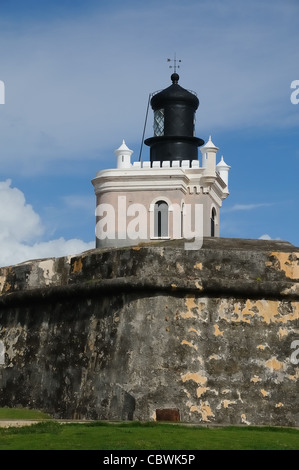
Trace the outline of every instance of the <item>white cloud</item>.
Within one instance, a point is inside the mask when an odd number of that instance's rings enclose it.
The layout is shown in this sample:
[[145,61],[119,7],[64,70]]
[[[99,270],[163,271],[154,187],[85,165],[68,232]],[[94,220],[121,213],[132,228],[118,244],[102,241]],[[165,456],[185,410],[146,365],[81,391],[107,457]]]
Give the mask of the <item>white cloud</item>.
[[33,237],[37,237],[43,233],[43,229],[40,218],[34,211],[30,204],[26,204],[24,194],[19,189],[11,187],[11,180],[7,180],[0,183],[0,241],[6,240],[25,241],[30,241]]
[[265,235],[261,235],[259,238],[259,239],[264,240],[272,240],[272,238],[267,234],[263,234]]
[[78,239],[74,239],[66,240],[62,238],[44,242],[39,240],[44,231],[43,225],[39,216],[34,210],[31,205],[27,204],[24,195],[19,189],[11,187],[11,179],[0,183],[0,266],[5,266],[19,263],[31,259],[63,256],[75,254],[96,247],[94,242],[87,243]]
[[260,236],[259,239],[264,240],[281,240],[281,238],[277,237],[278,238],[273,238],[268,235],[268,234],[264,234]]

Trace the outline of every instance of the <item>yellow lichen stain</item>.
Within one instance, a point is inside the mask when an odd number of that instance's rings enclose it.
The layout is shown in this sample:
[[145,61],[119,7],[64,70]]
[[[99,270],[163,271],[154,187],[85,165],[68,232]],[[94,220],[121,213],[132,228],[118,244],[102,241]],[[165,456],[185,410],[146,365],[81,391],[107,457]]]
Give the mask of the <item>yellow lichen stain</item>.
[[277,319],[276,317],[279,315],[278,308],[278,301],[266,300],[262,299],[264,300],[257,300],[255,304],[258,310],[258,315],[262,317],[266,324],[270,324],[272,322],[276,323]]
[[211,421],[208,419],[215,416],[211,409],[211,408],[208,402],[201,402],[200,407],[200,411],[202,415],[202,420],[207,422]]
[[196,318],[196,316],[190,311],[186,311],[188,312],[180,313],[180,316],[184,319],[192,318]]
[[180,316],[185,319],[190,318],[196,318],[196,316],[192,311],[192,309],[196,308],[195,299],[193,295],[187,295],[185,299],[185,304],[187,308],[187,311],[182,313],[180,313]]
[[200,413],[200,408],[198,406],[194,405],[190,405],[190,410],[191,412],[198,411],[196,412]]
[[278,334],[279,338],[280,339],[281,339],[286,336],[288,335],[289,331],[287,329],[283,328],[279,328]]
[[136,251],[139,251],[141,248],[141,246],[134,246],[133,245],[132,250]]
[[280,402],[275,405],[276,408],[280,408],[284,406],[284,404]]
[[185,303],[189,311],[193,308],[196,308],[195,297],[192,295],[187,295],[185,299]]
[[246,302],[246,306],[242,309],[240,304],[238,301],[234,306],[234,308],[233,313],[237,315],[237,318],[233,320],[237,322],[241,322],[250,323],[250,319],[246,317],[249,316],[247,315],[254,316],[254,311],[253,313],[250,309],[251,307],[251,303],[248,299]]
[[287,321],[292,321],[299,320],[299,302],[291,302],[292,310],[293,308],[293,313],[290,314],[285,317],[287,317]]
[[200,398],[205,392],[209,390],[209,388],[207,387],[198,387],[196,391],[197,397]]
[[236,320],[237,322],[240,321],[241,321],[241,309],[240,304],[238,301],[234,306],[234,308],[233,313],[237,315],[238,316]]
[[241,419],[242,423],[249,425],[251,424],[249,423],[251,422],[247,421],[246,415],[245,414],[241,414]]
[[215,354],[212,354],[208,359],[210,360],[215,359],[213,360],[217,360],[221,359],[221,357]]
[[265,350],[266,346],[264,345],[259,345],[258,344],[257,349],[264,350]]
[[80,257],[79,259],[74,261],[72,272],[75,273],[81,272],[83,267],[82,260]]
[[172,285],[171,283],[171,286],[172,290],[176,290],[177,289],[177,285],[173,283]]
[[245,305],[245,306],[241,313],[242,313],[242,321],[249,323],[250,323],[250,318],[247,317],[249,316],[253,317],[255,314],[252,310],[253,306],[254,308],[254,303],[247,299]]
[[193,381],[199,385],[205,385],[207,381],[207,377],[203,376],[198,373],[193,373],[189,372],[187,373],[181,377],[182,381],[185,382],[190,380]]
[[282,294],[286,295],[293,294],[297,294],[298,296],[299,292],[299,284],[297,283],[298,284],[293,284],[291,287],[287,288],[285,288],[282,292]]
[[266,397],[270,394],[268,392],[263,389],[260,390],[260,391],[263,396],[264,397]]
[[224,331],[220,331],[220,330],[217,324],[215,325],[214,326],[214,334],[216,337],[219,336],[223,336]]
[[176,265],[177,271],[182,274],[183,272],[184,274],[184,268],[180,265],[181,264],[177,262]]
[[201,336],[201,332],[193,328],[189,328],[189,330],[187,331],[196,333],[197,336]]
[[260,382],[262,379],[259,377],[255,375],[255,376],[252,377],[250,381],[254,383]]
[[279,304],[277,301],[265,300],[250,301],[252,300],[247,299],[243,309],[239,301],[234,304],[234,311],[233,309],[234,316],[231,321],[249,323],[250,325],[251,320],[249,317],[257,316],[262,317],[265,323],[269,324],[272,322],[278,322],[277,316],[279,316],[278,308]]
[[276,258],[279,263],[280,267],[281,270],[284,271],[286,277],[290,278],[291,279],[299,279],[299,253],[295,252],[290,254],[291,253],[277,252],[273,252],[272,251],[271,256]]
[[199,284],[199,281],[195,281],[195,286],[198,290],[202,291],[203,290],[203,286]]
[[274,358],[269,359],[265,364],[269,369],[277,371],[282,370],[284,368],[284,364],[276,359],[276,357],[272,357]]
[[192,348],[196,350],[198,349],[197,345],[192,344],[192,343],[185,340],[182,340],[181,344],[184,345],[184,344],[187,345]]
[[193,405],[190,406],[190,411],[193,412],[198,412],[200,415],[201,413],[201,419],[206,422],[210,422],[210,417],[214,417],[216,415],[214,415],[208,402],[202,402],[201,400],[200,405],[201,406]]
[[223,400],[223,407],[227,409],[229,406],[229,405],[236,404],[236,403],[235,401],[227,400]]
[[202,262],[198,263],[194,265],[194,269],[197,269],[202,270],[202,263],[200,263]]
[[[268,324],[272,322],[275,323],[288,324],[286,323],[295,321],[299,319],[299,302],[290,302],[293,311],[285,314],[279,314],[278,309],[281,303],[274,301],[268,301],[269,306],[268,310],[265,309],[260,311],[259,313],[264,319]],[[260,301],[257,301],[257,305]],[[282,306],[283,308],[283,303]]]
[[231,392],[231,390],[227,389],[223,389],[221,392],[221,394],[227,394]]

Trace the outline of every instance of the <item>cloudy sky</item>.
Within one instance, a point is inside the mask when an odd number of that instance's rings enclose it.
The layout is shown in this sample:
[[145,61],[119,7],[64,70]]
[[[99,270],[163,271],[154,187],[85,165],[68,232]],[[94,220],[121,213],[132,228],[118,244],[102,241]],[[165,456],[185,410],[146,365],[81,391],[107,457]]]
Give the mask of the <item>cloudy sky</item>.
[[[231,168],[229,179],[230,195],[224,202],[221,214],[221,236],[226,237],[283,239],[299,246],[298,196],[299,154],[299,72],[299,0],[150,0],[143,2],[131,0],[0,0],[0,80],[5,84],[5,103],[0,106],[0,266],[21,262],[28,259],[77,253],[95,247],[95,199],[91,180],[98,170],[115,166],[114,151],[124,139],[134,152],[133,159],[138,160],[149,93],[169,86],[171,71],[166,59],[175,55],[181,60],[179,72],[181,86],[196,91],[201,104],[197,112],[196,135],[207,140],[210,134],[214,143],[219,147],[218,160],[222,155]],[[145,137],[152,137],[152,116],[150,112]],[[148,148],[142,148],[143,159],[148,159]]]

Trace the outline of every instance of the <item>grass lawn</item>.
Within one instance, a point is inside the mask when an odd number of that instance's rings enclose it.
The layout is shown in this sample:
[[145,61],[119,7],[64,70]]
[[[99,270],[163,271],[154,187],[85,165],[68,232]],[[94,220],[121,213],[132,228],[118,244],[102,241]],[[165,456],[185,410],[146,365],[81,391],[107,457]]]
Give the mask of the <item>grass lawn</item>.
[[38,410],[34,410],[25,408],[12,408],[2,407],[4,408],[0,408],[0,420],[12,420],[16,419],[27,420],[27,419],[31,420],[36,420],[51,419],[51,417],[47,414]]
[[[253,427],[233,427],[213,428],[186,426],[179,424],[155,423],[138,423],[134,422],[118,423],[111,423],[103,422],[62,424],[54,420],[46,420],[30,426],[20,427],[0,428],[0,450],[277,450],[299,450],[299,430],[291,428]],[[41,419],[39,412],[34,413],[27,410],[26,419]],[[18,410],[14,410],[15,416]],[[0,416],[5,414],[3,411]]]

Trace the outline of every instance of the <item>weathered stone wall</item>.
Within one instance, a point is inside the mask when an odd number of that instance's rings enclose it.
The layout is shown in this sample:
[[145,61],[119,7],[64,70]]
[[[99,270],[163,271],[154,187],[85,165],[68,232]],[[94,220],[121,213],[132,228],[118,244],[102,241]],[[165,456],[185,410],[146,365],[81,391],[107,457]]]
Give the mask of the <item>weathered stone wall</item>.
[[113,250],[93,250],[74,257],[34,261],[0,269],[0,338],[5,348],[4,364],[0,365],[0,406],[27,406],[42,409],[57,417],[68,418],[156,420],[156,410],[178,409],[181,421],[197,423],[299,426],[299,403],[298,390],[299,368],[299,305],[299,249],[289,243],[215,238],[205,240],[201,251],[186,251],[182,240]]

